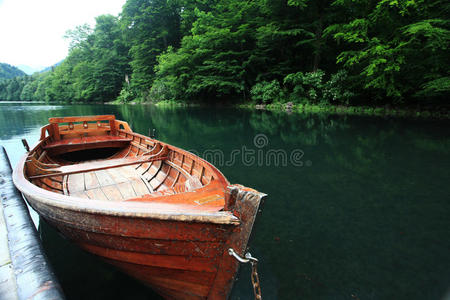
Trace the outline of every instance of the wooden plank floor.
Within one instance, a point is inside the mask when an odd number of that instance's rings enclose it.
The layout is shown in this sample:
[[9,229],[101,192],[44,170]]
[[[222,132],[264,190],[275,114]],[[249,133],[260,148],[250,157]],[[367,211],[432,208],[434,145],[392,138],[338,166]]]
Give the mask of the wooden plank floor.
[[9,247],[8,242],[8,234],[3,212],[3,205],[4,204],[0,203],[0,299],[9,299],[14,300],[19,299],[17,293],[16,279],[10,255]]
[[67,188],[64,192],[64,194],[84,198],[100,200],[119,201],[140,197],[152,192],[142,179],[139,173],[136,171],[135,166],[124,166],[120,167],[94,171],[83,173],[67,175],[65,179],[67,182]]

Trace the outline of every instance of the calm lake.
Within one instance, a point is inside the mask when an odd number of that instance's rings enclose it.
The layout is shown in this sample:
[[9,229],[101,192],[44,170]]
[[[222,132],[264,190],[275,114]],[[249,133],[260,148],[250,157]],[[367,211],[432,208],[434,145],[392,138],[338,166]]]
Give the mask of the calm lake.
[[[78,115],[115,114],[118,119],[128,121],[134,131],[147,135],[155,127],[158,139],[196,153],[213,162],[232,183],[240,183],[268,194],[252,236],[251,253],[260,260],[259,266],[263,299],[419,299],[450,299],[450,121],[440,121],[330,115],[305,115],[231,109],[193,108],[159,108],[149,105],[52,105],[0,104],[0,142],[7,150],[14,166],[24,151],[20,140],[25,137],[31,146],[38,140],[40,127],[46,124],[48,117]],[[38,227],[47,253],[68,299],[160,299],[154,292],[93,256],[78,249],[42,221]],[[250,267],[242,266],[231,299],[253,299],[253,293],[250,281]]]

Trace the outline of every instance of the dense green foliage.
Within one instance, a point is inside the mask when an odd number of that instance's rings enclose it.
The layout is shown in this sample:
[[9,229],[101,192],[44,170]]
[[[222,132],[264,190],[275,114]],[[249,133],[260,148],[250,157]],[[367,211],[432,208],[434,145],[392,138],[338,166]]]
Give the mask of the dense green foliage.
[[4,79],[8,79],[13,78],[18,76],[22,76],[26,75],[25,73],[16,67],[8,64],[2,63],[0,63],[0,80]]
[[244,1],[230,0],[194,0],[127,0],[119,17],[98,16],[95,28],[84,25],[68,32],[67,37],[72,41],[69,56],[52,71],[24,79],[12,79],[0,86],[0,98],[9,100],[18,99],[26,100],[103,102],[117,99],[122,102],[179,100],[188,102],[221,103],[230,101],[263,103],[267,104],[289,102],[301,104],[364,104],[433,103],[445,101],[450,91],[450,56],[448,50],[450,39],[450,3],[442,0],[333,0]]

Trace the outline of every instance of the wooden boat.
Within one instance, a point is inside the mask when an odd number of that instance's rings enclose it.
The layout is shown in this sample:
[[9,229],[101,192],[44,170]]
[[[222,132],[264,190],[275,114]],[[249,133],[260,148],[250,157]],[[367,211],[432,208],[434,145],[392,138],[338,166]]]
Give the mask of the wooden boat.
[[41,128],[41,136],[38,144],[21,159],[14,171],[13,179],[15,184],[39,215],[82,248],[101,257],[131,275],[148,284],[167,299],[226,299],[230,292],[239,264],[235,258],[229,255],[229,248],[243,256],[262,197],[266,195],[239,185],[231,185],[219,170],[203,159],[179,148],[133,132],[127,123],[116,119],[111,115],[77,117],[49,118],[49,124]]

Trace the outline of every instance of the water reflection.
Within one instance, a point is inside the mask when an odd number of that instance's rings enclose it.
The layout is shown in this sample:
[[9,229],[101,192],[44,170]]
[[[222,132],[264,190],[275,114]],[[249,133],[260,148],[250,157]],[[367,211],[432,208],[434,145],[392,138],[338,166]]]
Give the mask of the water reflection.
[[[251,253],[262,260],[259,266],[262,281],[263,297],[270,299],[441,299],[450,286],[450,225],[448,196],[450,139],[448,121],[435,121],[316,115],[303,115],[229,109],[188,108],[184,109],[163,109],[148,105],[38,106],[16,105],[0,106],[0,138],[15,164],[23,151],[19,138],[26,137],[31,143],[38,138],[39,127],[45,124],[49,116],[87,115],[112,113],[131,124],[135,131],[145,134],[156,127],[158,139],[186,149],[192,149],[202,153],[209,149],[219,149],[228,157],[243,146],[255,150],[283,149],[288,152],[300,148],[304,153],[303,160],[312,162],[302,166],[246,165],[240,160],[220,168],[231,182],[238,182],[258,189],[269,194],[253,236]],[[124,298],[117,290],[118,281],[127,282],[122,288],[131,293],[138,289],[138,297],[155,297],[129,278],[73,247],[50,232],[44,241],[69,299]],[[252,295],[248,266],[243,266],[232,299],[250,299]],[[267,136],[267,143],[260,149],[254,143],[254,138],[258,133]],[[82,285],[88,273],[93,283]]]

